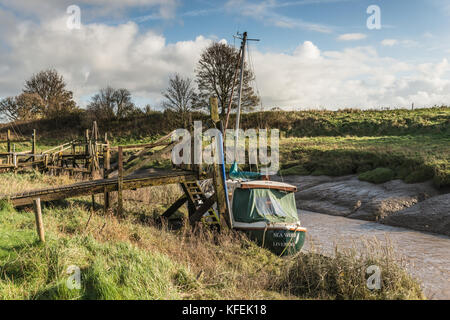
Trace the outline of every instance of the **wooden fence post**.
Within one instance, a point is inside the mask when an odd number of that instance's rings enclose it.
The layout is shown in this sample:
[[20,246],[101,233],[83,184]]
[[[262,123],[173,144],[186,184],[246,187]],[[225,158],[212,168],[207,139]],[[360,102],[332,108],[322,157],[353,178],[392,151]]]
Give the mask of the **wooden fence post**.
[[[105,146],[103,152],[104,152],[103,157],[103,178],[106,179],[109,177],[110,163],[110,153],[109,144],[107,136],[107,134],[105,134]],[[105,187],[104,196],[104,212],[106,213],[107,211],[110,207],[110,196],[109,192],[106,192],[106,188]]]
[[[10,153],[11,153],[11,133],[9,129],[8,128],[7,135],[7,152]],[[7,163],[10,164],[11,164],[11,160],[12,160],[10,155],[8,155],[7,159]]]
[[15,152],[15,148],[12,149],[14,149],[13,154],[13,158],[12,156],[13,162],[13,167],[14,165],[13,171],[14,169],[14,174],[16,173],[18,168],[17,155]]
[[118,148],[118,216],[122,216],[123,214],[123,149],[120,145]]
[[[75,142],[72,142],[72,150],[71,148],[73,158],[72,161],[72,167],[75,169],[77,165],[76,164],[76,149]],[[75,175],[75,173],[76,172],[72,171],[72,175]]]
[[39,238],[40,241],[44,243],[45,241],[45,234],[42,216],[41,207],[41,203],[40,198],[36,198],[35,200],[34,198],[34,206],[36,225],[37,231]]
[[89,129],[86,129],[85,132],[85,168],[88,168],[88,160],[90,155],[89,140]]
[[[33,129],[32,138],[32,150],[31,152],[34,156],[36,153],[36,129]],[[33,162],[35,158],[33,155]]]
[[[33,156],[32,157],[32,162],[34,163],[36,160],[35,153],[36,155],[36,129],[33,129],[32,140],[32,150],[31,152]],[[36,168],[37,167],[33,164],[32,168]]]

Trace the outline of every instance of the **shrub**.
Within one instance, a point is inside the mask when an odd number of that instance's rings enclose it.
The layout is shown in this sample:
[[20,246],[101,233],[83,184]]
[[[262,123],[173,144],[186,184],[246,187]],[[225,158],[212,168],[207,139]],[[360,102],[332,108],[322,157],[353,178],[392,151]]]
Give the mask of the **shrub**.
[[407,183],[415,183],[429,181],[427,180],[433,179],[434,173],[433,169],[425,166],[414,171],[408,175],[403,180]]
[[388,168],[377,168],[377,169],[360,174],[358,178],[363,181],[371,182],[377,184],[384,183],[388,181],[393,180],[395,177],[395,172],[392,170]]
[[297,165],[292,167],[284,169],[281,169],[279,173],[281,175],[287,176],[290,175],[309,175],[310,172],[301,165]]

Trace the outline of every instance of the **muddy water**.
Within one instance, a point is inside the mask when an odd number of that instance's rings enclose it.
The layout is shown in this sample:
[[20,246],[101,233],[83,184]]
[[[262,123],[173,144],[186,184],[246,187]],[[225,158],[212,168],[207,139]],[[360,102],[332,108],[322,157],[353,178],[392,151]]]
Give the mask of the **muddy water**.
[[393,246],[396,254],[406,260],[409,273],[421,282],[426,296],[430,299],[450,299],[450,237],[431,234],[364,221],[304,211],[300,211],[301,224],[308,229],[307,241],[305,245],[305,250],[309,249],[312,244],[326,254],[331,254],[335,245],[350,247],[357,247],[365,239],[377,239],[382,243],[390,242]]

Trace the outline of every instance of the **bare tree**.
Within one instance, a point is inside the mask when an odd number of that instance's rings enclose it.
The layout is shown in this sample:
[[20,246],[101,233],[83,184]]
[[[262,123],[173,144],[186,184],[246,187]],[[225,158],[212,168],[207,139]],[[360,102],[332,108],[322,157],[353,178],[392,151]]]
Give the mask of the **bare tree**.
[[49,69],[40,72],[32,76],[25,84],[23,92],[27,94],[37,94],[42,99],[44,106],[42,112],[44,117],[51,118],[56,118],[72,112],[76,110],[76,104],[73,100],[73,92],[66,89],[66,84],[62,76],[54,69]]
[[114,118],[118,119],[122,119],[127,117],[135,113],[136,109],[135,105],[132,101],[132,97],[130,91],[126,89],[114,89],[108,86],[107,88],[101,89],[99,93],[95,94],[91,99],[91,101],[87,108],[91,112],[95,115],[97,119],[109,120]]
[[17,103],[16,97],[8,97],[1,100],[0,101],[0,114],[2,119],[9,121],[14,121],[19,119],[19,109]]
[[192,80],[189,78],[184,78],[179,75],[180,74],[176,74],[169,79],[169,87],[162,93],[165,98],[165,100],[162,105],[165,109],[171,110],[180,114],[184,123],[187,113],[189,113],[192,109],[193,102],[196,100],[196,94],[192,84]]
[[[209,97],[214,96],[218,97],[219,108],[223,118],[231,100],[233,109],[237,107],[237,96],[239,81],[235,81],[235,76],[236,68],[239,64],[239,51],[236,49],[224,43],[214,43],[205,49],[201,56],[196,69],[196,80],[200,92],[198,101],[196,103],[197,107],[207,106]],[[244,79],[243,84],[242,107],[248,110],[253,108],[259,103],[259,99],[255,94],[249,83],[255,78],[245,63],[244,68]]]

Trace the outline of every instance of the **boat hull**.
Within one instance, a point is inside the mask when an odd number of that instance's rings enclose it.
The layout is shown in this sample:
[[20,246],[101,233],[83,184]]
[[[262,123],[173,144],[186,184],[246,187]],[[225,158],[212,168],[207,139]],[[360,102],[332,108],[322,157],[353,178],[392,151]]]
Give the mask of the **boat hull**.
[[235,229],[247,234],[250,239],[254,241],[260,246],[269,250],[275,254],[281,256],[291,255],[300,251],[304,245],[306,234],[306,229],[302,228],[262,228],[240,227]]

